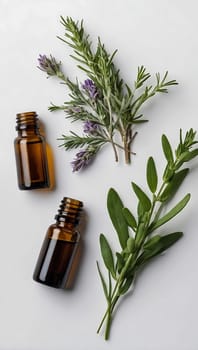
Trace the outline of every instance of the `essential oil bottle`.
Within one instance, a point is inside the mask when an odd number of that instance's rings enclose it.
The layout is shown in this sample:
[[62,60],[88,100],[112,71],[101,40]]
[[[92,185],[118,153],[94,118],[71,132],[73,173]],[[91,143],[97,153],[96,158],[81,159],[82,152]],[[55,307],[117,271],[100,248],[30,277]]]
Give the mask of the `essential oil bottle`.
[[38,189],[45,188],[49,188],[50,186],[48,167],[47,161],[46,144],[44,137],[40,134],[39,125],[39,120],[37,114],[34,112],[26,112],[17,114],[16,121],[16,129],[18,132],[18,136],[14,142],[15,154],[17,171],[18,183],[19,189],[24,190]]
[[82,211],[83,204],[81,201],[66,197],[64,197],[59,208],[58,213],[55,217],[56,222],[49,227],[46,234],[33,275],[33,279],[36,281],[49,286],[57,288],[65,288],[67,284],[72,266],[74,262],[80,237],[80,234],[77,229]]

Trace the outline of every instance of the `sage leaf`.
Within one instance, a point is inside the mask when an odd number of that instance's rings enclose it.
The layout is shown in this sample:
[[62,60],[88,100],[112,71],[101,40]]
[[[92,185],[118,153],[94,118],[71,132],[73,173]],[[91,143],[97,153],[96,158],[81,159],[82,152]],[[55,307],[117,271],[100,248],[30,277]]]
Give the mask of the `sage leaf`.
[[124,206],[119,196],[115,190],[111,188],[108,193],[107,200],[107,206],[110,218],[116,231],[117,232],[120,244],[123,249],[126,245],[127,241],[129,237],[128,227],[127,223],[123,214],[123,208]]
[[169,164],[173,164],[174,161],[172,149],[168,139],[166,135],[162,135],[162,148],[166,159]]
[[111,274],[113,278],[117,277],[115,275],[114,261],[112,251],[108,242],[104,234],[101,234],[100,237],[100,244],[101,252],[103,259],[104,263],[106,267],[111,273]]
[[104,293],[107,300],[109,299],[108,293],[107,286],[101,271],[99,265],[98,260],[97,262],[97,267],[98,271],[101,281]]
[[151,202],[147,195],[144,192],[138,185],[133,182],[132,181],[132,186],[134,191],[142,206],[145,211],[149,211],[151,207]]
[[123,208],[123,215],[128,225],[129,226],[135,231],[137,227],[137,223],[135,218],[134,216],[128,208]]
[[[161,235],[153,232],[170,220],[174,218],[187,204],[190,199],[190,194],[185,195],[172,209],[167,209],[166,205],[169,200],[171,200],[182,184],[190,169],[180,169],[184,162],[192,159],[198,155],[198,147],[192,150],[192,148],[198,141],[195,140],[195,132],[190,128],[183,141],[181,130],[180,135],[179,144],[174,153],[175,161],[169,141],[164,134],[162,138],[163,150],[167,161],[162,172],[162,182],[159,186],[159,190],[157,192],[158,182],[158,173],[152,156],[148,159],[146,169],[147,183],[152,195],[148,196],[136,183],[132,182],[132,187],[137,199],[137,214],[135,218],[128,208],[124,207],[117,193],[112,188],[109,197],[109,210],[114,226],[119,230],[122,220],[131,232],[131,228],[135,233],[129,237],[129,231],[125,238],[121,251],[115,253],[115,268],[111,250],[105,238],[101,235],[101,246],[103,246],[103,259],[108,269],[109,284],[102,281],[104,292],[107,299],[107,305],[106,310],[97,331],[100,332],[102,326],[105,322],[105,339],[108,339],[115,307],[119,300],[132,289],[135,277],[142,272],[141,267],[148,263],[152,259],[165,251],[173,245],[183,236],[183,232],[175,232]],[[145,91],[145,95],[154,93],[152,86]],[[110,270],[117,275],[114,281]],[[159,89],[165,89],[169,85],[159,86]],[[160,78],[158,74],[157,78],[159,83]],[[129,90],[128,95],[132,94]]]
[[156,168],[154,160],[151,156],[148,160],[147,165],[147,181],[149,188],[152,193],[154,193],[156,192],[158,180]]
[[154,230],[161,226],[170,220],[178,214],[187,204],[190,199],[190,194],[187,194],[181,201],[166,214],[156,222],[155,221],[154,225],[151,224],[150,228],[149,226],[149,231],[150,233]]
[[134,276],[133,275],[127,278],[126,279],[123,285],[119,287],[118,293],[119,295],[123,295],[128,291],[132,284],[134,279]]
[[171,179],[167,184],[164,190],[160,196],[159,199],[159,201],[163,202],[171,199],[175,194],[183,182],[189,171],[189,170],[190,169],[186,168],[184,169],[183,169],[174,174],[174,175]]
[[180,239],[183,235],[183,233],[181,232],[176,232],[163,236],[158,236],[157,234],[157,239],[155,240],[154,238],[156,237],[153,237],[153,242],[149,249],[145,249],[141,255],[138,258],[136,262],[136,266],[139,267],[142,265],[146,264],[149,260],[155,257],[163,252],[169,248]]
[[137,207],[137,213],[139,220],[140,221],[141,221],[143,216],[145,212],[143,207],[140,201],[139,200]]
[[168,163],[164,171],[163,176],[163,181],[166,183],[168,183],[174,175],[175,171],[174,169],[173,171],[172,167],[171,169]]
[[152,250],[153,246],[155,246],[160,240],[161,236],[160,235],[156,235],[154,236],[147,241],[146,242],[143,246],[144,251],[148,251],[147,250],[149,251]]
[[116,252],[117,261],[116,264],[116,268],[118,272],[119,274],[120,272],[124,266],[125,262],[124,258],[123,257],[120,253]]
[[160,239],[156,240],[156,242],[152,245],[152,249],[148,250],[144,251],[141,257],[142,263],[144,263],[150,259],[160,254],[166,250],[179,240],[183,235],[183,233],[181,232],[175,232],[164,236],[161,236]]
[[145,224],[144,222],[140,222],[138,226],[137,231],[135,237],[135,241],[138,245],[140,241],[141,242],[145,234]]
[[194,150],[187,153],[189,154],[186,154],[183,160],[183,162],[187,162],[191,160],[197,156],[198,154],[198,149],[196,149]]
[[131,253],[134,251],[135,244],[135,241],[133,237],[129,237],[127,241],[127,250],[130,254]]
[[161,240],[162,247],[160,251],[158,252],[161,253],[166,250],[174,244],[183,236],[183,232],[173,232],[175,233],[171,233],[167,235],[161,237],[160,242]]

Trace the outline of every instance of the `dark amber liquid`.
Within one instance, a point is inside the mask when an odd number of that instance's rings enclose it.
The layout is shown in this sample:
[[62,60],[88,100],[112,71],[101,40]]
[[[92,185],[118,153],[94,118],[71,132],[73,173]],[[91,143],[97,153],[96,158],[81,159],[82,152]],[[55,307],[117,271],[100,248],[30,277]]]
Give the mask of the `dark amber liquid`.
[[15,141],[15,150],[17,170],[19,188],[23,190],[29,189],[33,189],[44,188],[49,187],[49,179],[47,162],[46,157],[46,151],[42,139],[38,138],[35,140],[30,141],[25,138],[22,138]]
[[33,279],[38,282],[42,283],[46,285],[58,288],[65,288],[66,284],[69,274],[71,266],[72,261],[76,250],[77,244],[74,242],[69,242],[64,240],[60,240],[52,239],[47,237],[44,241],[37,263],[33,276]]

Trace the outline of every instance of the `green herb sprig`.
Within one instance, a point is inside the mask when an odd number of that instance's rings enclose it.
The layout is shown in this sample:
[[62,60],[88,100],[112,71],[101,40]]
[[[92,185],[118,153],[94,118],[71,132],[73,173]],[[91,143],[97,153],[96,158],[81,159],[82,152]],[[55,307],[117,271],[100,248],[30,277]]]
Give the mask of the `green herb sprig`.
[[86,147],[78,153],[76,160],[72,163],[74,171],[81,169],[88,164],[103,146],[108,143],[112,145],[116,161],[118,161],[118,149],[124,151],[126,163],[130,163],[132,153],[132,143],[137,133],[133,128],[139,124],[149,121],[144,118],[141,108],[146,102],[159,93],[167,93],[169,87],[177,84],[176,80],[168,80],[168,71],[162,77],[159,72],[155,74],[155,83],[149,83],[151,76],[144,66],[138,67],[136,78],[131,88],[120,76],[120,72],[114,64],[114,58],[118,50],[116,50],[110,55],[99,38],[98,38],[96,50],[94,52],[89,36],[85,32],[83,22],[76,22],[70,17],[61,17],[61,23],[64,27],[65,32],[64,37],[59,39],[71,47],[74,53],[70,55],[77,63],[77,67],[85,73],[88,78],[81,84],[77,78],[74,83],[64,74],[61,66],[61,62],[57,62],[53,56],[40,55],[39,60],[39,68],[48,74],[48,76],[57,76],[70,92],[69,94],[70,100],[65,102],[60,106],[52,104],[49,108],[49,111],[64,110],[66,117],[74,121],[79,121],[83,122],[84,132],[82,136],[71,131],[70,135],[63,134],[60,139],[62,142],[61,146],[67,150],[75,148]]
[[111,188],[108,193],[107,202],[108,212],[118,237],[121,248],[120,252],[113,252],[107,239],[104,234],[100,234],[100,247],[103,260],[108,273],[108,279],[105,278],[97,261],[97,266],[107,304],[107,309],[97,331],[99,333],[104,323],[106,322],[105,331],[105,339],[109,338],[112,319],[115,307],[119,300],[128,292],[134,281],[142,266],[146,265],[152,259],[166,250],[179,240],[183,234],[182,232],[176,232],[160,235],[159,228],[177,215],[187,204],[190,198],[190,193],[186,194],[173,208],[167,211],[167,205],[177,192],[189,172],[189,168],[181,167],[198,155],[198,148],[194,147],[197,142],[195,139],[196,132],[190,129],[183,139],[181,129],[179,144],[174,153],[166,135],[162,135],[162,148],[166,161],[166,165],[163,173],[161,186],[158,183],[158,175],[155,162],[151,156],[148,160],[146,170],[146,177],[150,196],[141,187],[132,181],[132,188],[137,198],[137,217],[127,208],[125,207],[117,192]]

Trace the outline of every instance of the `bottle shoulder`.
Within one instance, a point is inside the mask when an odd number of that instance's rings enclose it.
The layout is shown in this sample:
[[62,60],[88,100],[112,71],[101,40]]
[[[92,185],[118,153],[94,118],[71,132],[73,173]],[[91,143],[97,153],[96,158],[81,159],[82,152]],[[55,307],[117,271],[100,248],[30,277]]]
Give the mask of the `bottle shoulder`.
[[38,135],[34,134],[32,135],[24,135],[18,136],[14,139],[14,143],[15,145],[19,144],[36,143],[44,143],[45,141],[44,137],[42,135]]
[[50,225],[47,231],[47,234],[48,238],[59,240],[63,240],[72,242],[76,242],[80,239],[80,235],[78,231],[74,228],[76,227],[71,227],[68,225],[61,226],[61,225],[55,223]]

